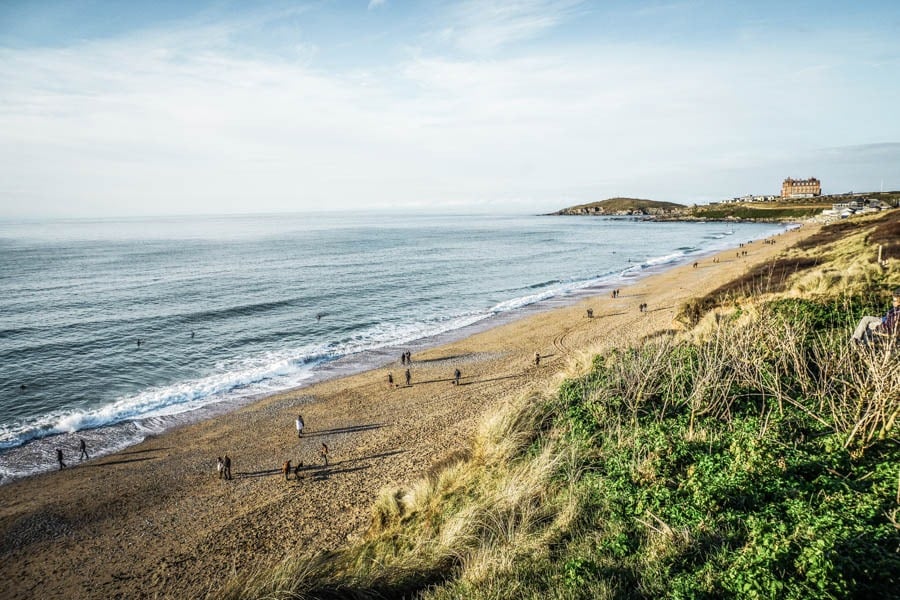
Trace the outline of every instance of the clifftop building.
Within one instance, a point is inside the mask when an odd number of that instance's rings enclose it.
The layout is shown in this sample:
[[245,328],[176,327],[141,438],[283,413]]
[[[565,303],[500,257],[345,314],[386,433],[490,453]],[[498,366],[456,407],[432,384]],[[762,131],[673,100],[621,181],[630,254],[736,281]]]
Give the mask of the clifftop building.
[[821,196],[821,184],[819,180],[815,178],[811,178],[802,180],[795,180],[791,178],[784,179],[782,187],[782,198],[805,198]]

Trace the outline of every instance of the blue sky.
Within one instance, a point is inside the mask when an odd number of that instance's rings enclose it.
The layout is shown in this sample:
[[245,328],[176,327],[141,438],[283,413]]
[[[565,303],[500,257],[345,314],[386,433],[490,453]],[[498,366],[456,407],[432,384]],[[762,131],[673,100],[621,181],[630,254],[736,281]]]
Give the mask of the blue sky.
[[696,204],[748,193],[777,193],[782,178],[818,176],[826,193],[900,188],[900,2],[778,2],[513,0],[509,1],[113,2],[4,1],[0,11],[0,216],[76,216],[368,209],[519,212],[547,212],[567,205],[623,195]]

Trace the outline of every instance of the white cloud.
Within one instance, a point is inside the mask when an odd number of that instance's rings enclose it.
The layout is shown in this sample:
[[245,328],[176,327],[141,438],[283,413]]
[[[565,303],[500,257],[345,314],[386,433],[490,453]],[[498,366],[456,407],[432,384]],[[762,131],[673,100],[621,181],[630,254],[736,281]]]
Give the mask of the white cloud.
[[[582,201],[620,194],[684,201],[766,191],[787,175],[780,164],[832,181],[815,164],[837,164],[815,148],[900,140],[897,121],[884,119],[898,94],[894,82],[863,104],[837,68],[824,71],[808,67],[834,63],[827,54],[781,53],[695,53],[678,49],[586,43],[553,52],[521,51],[510,57],[453,59],[421,52],[400,62],[346,72],[320,70],[309,60],[263,57],[230,48],[231,26],[194,28],[84,44],[60,50],[0,50],[0,214],[155,213],[306,210],[323,208],[446,207],[486,201],[538,212],[553,209],[565,199]],[[850,151],[844,154],[882,165],[897,153]],[[844,168],[838,189],[851,188],[852,169]],[[795,85],[802,73],[804,94],[784,93]],[[879,169],[857,167],[860,174]]]
[[458,5],[450,16],[450,29],[454,34],[455,43],[464,50],[476,53],[487,53],[512,43],[530,39],[561,24],[575,15],[583,0],[469,0]]
[[386,0],[370,0],[368,4],[368,10],[374,10],[386,4]]

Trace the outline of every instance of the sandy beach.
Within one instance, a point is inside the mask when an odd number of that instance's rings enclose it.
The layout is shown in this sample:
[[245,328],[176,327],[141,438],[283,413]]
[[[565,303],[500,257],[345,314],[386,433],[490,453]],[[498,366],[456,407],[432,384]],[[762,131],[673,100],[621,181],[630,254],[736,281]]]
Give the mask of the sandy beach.
[[[69,468],[0,486],[0,574],[3,598],[196,598],[214,594],[226,578],[303,552],[334,549],[365,530],[373,501],[383,489],[413,481],[447,456],[465,448],[480,418],[518,395],[559,382],[563,368],[584,352],[626,345],[673,326],[678,304],[717,288],[818,230],[810,224],[776,237],[776,244],[747,244],[745,257],[733,249],[700,260],[696,269],[689,263],[623,286],[619,297],[596,296],[566,307],[533,314],[464,339],[412,354],[411,385],[404,385],[404,366],[399,363],[275,395],[236,411],[159,435],[125,451],[79,464],[76,455],[68,456]],[[216,474],[216,456],[231,456],[233,481],[220,480]],[[302,461],[301,479],[285,481],[280,466],[285,460]],[[299,439],[293,425],[298,412],[303,414],[307,429]],[[327,468],[319,453],[323,441],[330,448]],[[461,371],[460,385],[452,385],[456,368]],[[541,354],[540,366],[534,366],[535,351]],[[389,371],[398,385],[388,386]]]

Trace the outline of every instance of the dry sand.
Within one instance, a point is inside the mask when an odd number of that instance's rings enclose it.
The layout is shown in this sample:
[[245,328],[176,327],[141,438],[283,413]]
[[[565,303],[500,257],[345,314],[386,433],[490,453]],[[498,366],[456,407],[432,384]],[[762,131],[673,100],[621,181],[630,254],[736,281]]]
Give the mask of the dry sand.
[[[681,266],[622,287],[620,298],[593,297],[572,306],[539,313],[412,356],[412,386],[402,386],[404,367],[398,364],[279,394],[214,419],[173,430],[123,451],[60,471],[32,477],[0,487],[0,598],[193,598],[212,593],[228,576],[305,551],[333,549],[365,530],[374,498],[384,488],[410,483],[444,457],[465,447],[481,417],[522,393],[554,383],[570,360],[587,349],[620,346],[673,327],[673,317],[680,302],[709,292],[819,229],[811,224],[776,237],[777,244],[749,243],[747,257],[736,257],[737,249],[720,253],[718,264],[705,257],[697,268]],[[227,453],[233,458],[233,481],[218,480],[215,473],[216,456]],[[302,479],[285,481],[279,469],[285,459],[305,462]],[[301,440],[296,435],[294,419],[301,411],[308,426]],[[325,469],[317,452],[324,441],[330,448],[330,465]],[[459,387],[451,384],[455,367],[463,372]],[[389,370],[400,387],[387,387]],[[539,368],[533,365],[536,350],[543,356]],[[646,313],[638,312],[639,303],[649,304]],[[586,318],[586,308],[593,308],[594,319]]]

